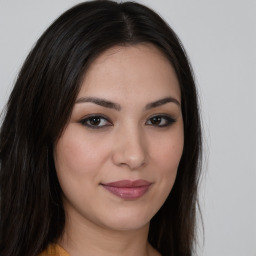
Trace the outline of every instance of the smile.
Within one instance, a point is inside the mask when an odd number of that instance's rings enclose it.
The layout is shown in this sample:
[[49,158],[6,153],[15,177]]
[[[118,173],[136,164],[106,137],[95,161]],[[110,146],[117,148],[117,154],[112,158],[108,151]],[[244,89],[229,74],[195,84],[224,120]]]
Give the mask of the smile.
[[113,194],[121,198],[129,200],[134,200],[139,198],[143,196],[148,190],[152,183],[149,182],[144,180],[137,180],[133,181],[127,180],[122,180],[118,181],[104,184],[101,184],[104,188]]

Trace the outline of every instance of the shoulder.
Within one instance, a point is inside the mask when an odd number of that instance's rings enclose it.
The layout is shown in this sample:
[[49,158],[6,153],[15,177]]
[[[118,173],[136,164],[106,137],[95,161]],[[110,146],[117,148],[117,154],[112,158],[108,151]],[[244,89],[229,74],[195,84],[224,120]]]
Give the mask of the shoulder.
[[38,255],[39,256],[70,256],[63,248],[56,244],[50,244],[43,252]]

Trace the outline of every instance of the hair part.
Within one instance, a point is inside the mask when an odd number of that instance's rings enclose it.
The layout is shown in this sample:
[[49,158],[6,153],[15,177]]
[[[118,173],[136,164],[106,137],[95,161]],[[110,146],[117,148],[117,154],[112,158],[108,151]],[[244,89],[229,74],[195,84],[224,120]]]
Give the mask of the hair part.
[[196,219],[196,206],[198,202],[198,187],[201,165],[201,130],[196,88],[193,77],[193,73],[184,49],[179,39],[170,27],[154,12],[141,4],[130,2],[118,3],[110,1],[99,0],[86,2],[73,7],[60,16],[44,33],[39,39],[27,58],[21,70],[6,107],[6,112],[0,134],[0,254],[4,256],[18,256],[22,255],[35,256],[47,247],[49,243],[56,242],[62,234],[65,223],[65,214],[62,202],[62,192],[57,178],[53,156],[53,148],[68,121],[83,79],[90,64],[104,51],[116,45],[132,45],[144,43],[154,44],[166,57],[174,68],[180,84],[182,113],[184,121],[184,148],[175,183],[172,190],[165,203],[151,221],[148,240],[163,255],[172,255],[187,256],[192,255],[195,237]]

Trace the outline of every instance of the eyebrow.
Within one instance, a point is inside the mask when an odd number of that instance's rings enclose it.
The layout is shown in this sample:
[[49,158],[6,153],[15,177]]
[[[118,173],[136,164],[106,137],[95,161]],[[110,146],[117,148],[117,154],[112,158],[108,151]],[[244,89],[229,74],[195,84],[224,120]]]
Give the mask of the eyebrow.
[[150,103],[146,105],[145,110],[148,110],[156,107],[161,106],[168,103],[174,103],[179,106],[180,106],[180,102],[176,99],[172,97],[168,97],[161,99],[154,102]]
[[119,104],[115,103],[112,102],[104,99],[92,97],[81,97],[83,98],[79,98],[75,103],[77,104],[78,103],[86,103],[88,102],[96,104],[102,106],[106,108],[114,109],[118,111],[122,110],[121,109],[121,106]]
[[[81,97],[75,102],[76,104],[83,103],[94,103],[94,104],[102,106],[106,108],[114,109],[118,111],[122,110],[121,109],[121,105],[104,99],[95,97]],[[180,104],[178,100],[172,97],[168,97],[149,103],[145,106],[145,110],[148,110],[156,107],[161,106],[168,103],[174,103],[179,106],[180,106]]]

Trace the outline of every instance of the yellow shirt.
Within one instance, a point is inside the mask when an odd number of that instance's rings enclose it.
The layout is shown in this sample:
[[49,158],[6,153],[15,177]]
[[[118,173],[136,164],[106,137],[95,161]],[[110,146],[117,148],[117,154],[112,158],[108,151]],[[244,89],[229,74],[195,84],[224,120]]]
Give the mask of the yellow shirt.
[[45,249],[47,250],[43,251],[40,255],[37,256],[70,256],[63,248],[56,244],[51,244]]

